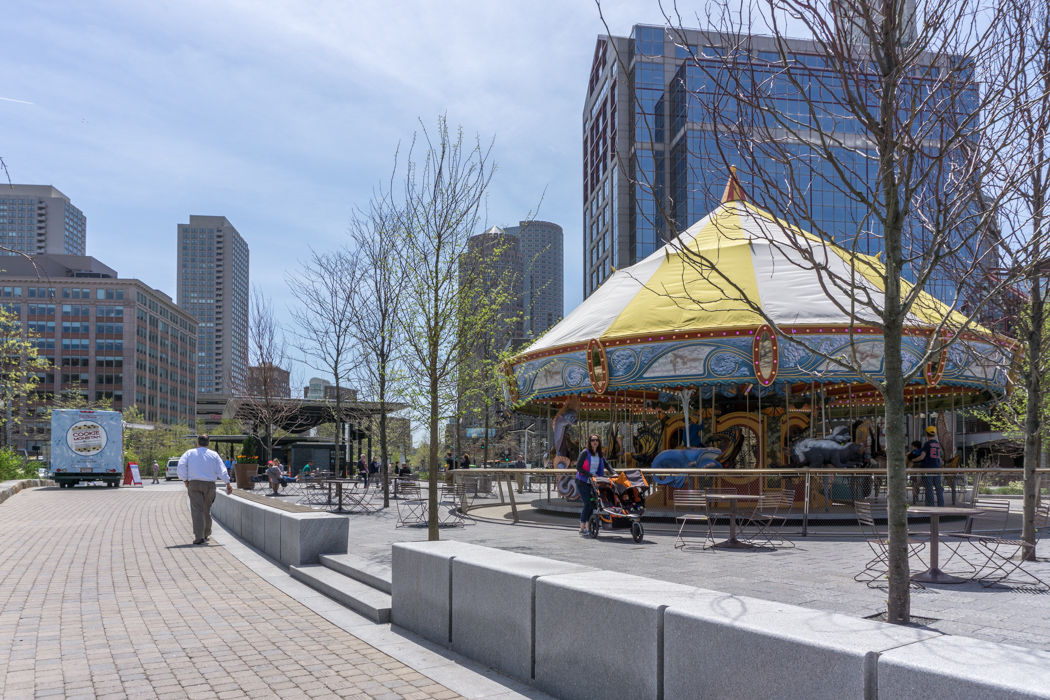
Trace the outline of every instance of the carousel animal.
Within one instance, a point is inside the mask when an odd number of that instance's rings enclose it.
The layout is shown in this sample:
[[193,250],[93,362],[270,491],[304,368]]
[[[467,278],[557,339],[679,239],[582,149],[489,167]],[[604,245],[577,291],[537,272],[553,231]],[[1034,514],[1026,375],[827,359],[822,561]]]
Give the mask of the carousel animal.
[[837,469],[867,466],[868,460],[865,455],[865,446],[857,443],[848,442],[843,444],[831,439],[806,438],[797,442],[792,445],[792,453],[794,465],[801,467],[820,468],[829,464]]
[[[721,449],[699,447],[697,448],[680,448],[661,451],[653,460],[652,469],[718,468],[722,466],[718,460],[722,453]],[[653,478],[657,484],[667,485],[673,488],[681,488],[686,484],[687,475],[676,474],[674,475],[658,475]]]
[[552,462],[559,468],[568,468],[579,454],[579,443],[572,439],[571,427],[576,424],[578,419],[579,397],[573,396],[568,399],[555,416],[553,420],[554,438],[552,449]]

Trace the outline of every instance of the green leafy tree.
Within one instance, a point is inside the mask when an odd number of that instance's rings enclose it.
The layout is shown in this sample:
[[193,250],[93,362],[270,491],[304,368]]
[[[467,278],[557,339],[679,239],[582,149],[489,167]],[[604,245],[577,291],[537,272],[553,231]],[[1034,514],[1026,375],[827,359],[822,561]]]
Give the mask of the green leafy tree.
[[[461,269],[472,233],[481,229],[481,207],[494,170],[489,161],[490,148],[483,148],[479,138],[466,143],[461,130],[452,133],[443,117],[432,132],[424,128],[410,151],[395,208],[399,233],[398,266],[403,272],[403,310],[402,317],[406,370],[413,380],[414,395],[409,398],[429,427],[429,445],[440,445],[440,421],[454,412],[460,365],[496,316],[498,305],[479,292],[487,261],[468,257],[466,269]],[[428,538],[439,539],[436,483],[439,470],[438,451],[432,449],[428,455],[430,480]],[[421,150],[416,161],[416,146]]]
[[22,428],[33,401],[47,398],[36,395],[35,388],[40,380],[40,375],[53,368],[42,358],[38,356],[35,341],[37,336],[27,331],[17,314],[5,306],[0,305],[0,433],[3,437],[5,446],[13,448],[13,436]]

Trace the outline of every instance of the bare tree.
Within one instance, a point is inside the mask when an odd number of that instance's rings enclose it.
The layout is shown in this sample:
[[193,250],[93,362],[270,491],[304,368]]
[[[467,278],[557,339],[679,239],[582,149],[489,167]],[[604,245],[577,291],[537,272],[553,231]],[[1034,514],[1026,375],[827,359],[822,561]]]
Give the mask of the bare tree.
[[296,429],[295,420],[302,402],[291,396],[290,389],[292,384],[291,359],[283,329],[277,320],[272,302],[257,286],[253,286],[250,303],[248,337],[249,368],[244,383],[233,383],[232,389],[237,406],[237,418],[241,420],[247,430],[263,447],[263,461],[272,459],[275,437],[279,430]]
[[363,267],[360,282],[360,301],[352,309],[352,320],[362,351],[361,371],[367,385],[371,387],[379,405],[378,427],[384,508],[389,506],[389,474],[388,403],[392,395],[397,396],[404,377],[399,361],[402,350],[402,332],[401,319],[406,272],[399,264],[398,247],[401,240],[399,216],[388,194],[376,193],[365,209],[356,211],[351,224],[350,233]]
[[[719,1],[705,22],[718,28],[692,43],[675,5],[667,14],[669,34],[687,56],[671,85],[673,128],[696,129],[703,144],[692,167],[703,184],[703,172],[727,172],[741,165],[729,189],[741,200],[744,190],[776,216],[771,220],[748,206],[740,213],[764,219],[756,234],[789,265],[817,276],[824,297],[849,326],[847,350],[830,353],[820,343],[780,325],[716,257],[682,244],[676,234],[694,220],[689,201],[712,201],[714,181],[697,191],[662,195],[654,181],[640,180],[657,198],[660,216],[654,224],[687,261],[688,273],[717,286],[723,300],[758,314],[783,340],[863,378],[879,392],[885,405],[889,516],[889,621],[907,624],[910,614],[906,508],[905,389],[967,332],[980,332],[973,320],[1021,271],[1014,267],[990,280],[984,272],[999,267],[1008,246],[995,232],[995,221],[1022,172],[998,169],[987,154],[1016,149],[1009,137],[1014,103],[1004,95],[979,89],[980,76],[1017,69],[1022,58],[1012,48],[1003,9],[963,0],[923,5],[914,18],[905,0],[757,0],[736,8]],[[873,371],[864,332],[881,334],[882,368]],[[675,295],[683,306],[703,309],[711,301],[690,296],[688,289]],[[824,197],[848,213],[849,223],[824,214]],[[903,348],[921,337],[918,357],[906,367]],[[764,22],[770,36],[758,37],[748,33]],[[953,290],[952,279],[982,280]],[[929,302],[926,292],[934,292],[944,304]],[[805,41],[789,39],[789,32],[811,37]],[[963,308],[970,317],[948,312]],[[646,109],[634,110],[646,122]]]
[[1020,431],[1023,441],[1024,486],[1022,540],[1030,544],[1023,556],[1036,559],[1036,538],[1035,515],[1040,483],[1037,473],[1045,434],[1047,409],[1043,377],[1050,368],[1044,353],[1050,320],[1047,316],[1047,290],[1043,277],[1048,273],[1045,262],[1048,221],[1050,214],[1050,153],[1047,141],[1050,128],[1050,13],[1045,2],[1015,0],[1009,4],[1006,22],[1012,27],[1011,38],[1021,55],[1020,70],[999,72],[990,76],[987,89],[1005,94],[1015,105],[1016,119],[1013,132],[1018,147],[994,154],[1002,171],[1023,173],[1016,183],[1014,206],[1003,207],[998,224],[1013,245],[1012,256],[1016,266],[1028,269],[1021,290],[1009,290],[1004,305],[996,311],[1014,320],[1016,332],[1022,342],[1019,362],[1019,390],[994,413]]
[[[484,296],[473,293],[483,276],[484,259],[465,258],[471,233],[479,230],[482,221],[481,206],[494,169],[489,160],[491,146],[484,148],[479,139],[466,143],[461,130],[451,133],[444,118],[440,118],[433,132],[424,128],[409,153],[397,207],[399,232],[398,265],[405,273],[403,284],[403,327],[407,371],[420,380],[419,405],[429,427],[429,539],[438,540],[437,484],[440,447],[440,420],[453,412],[459,365],[495,316],[495,310]],[[413,160],[417,144],[425,149],[418,162]]]
[[289,310],[299,331],[295,344],[304,362],[309,366],[334,378],[336,473],[344,474],[341,443],[345,416],[342,387],[356,367],[359,360],[354,320],[356,312],[362,301],[360,290],[365,274],[356,251],[339,250],[329,253],[312,252],[310,257],[296,274],[288,276],[287,283],[298,303]]

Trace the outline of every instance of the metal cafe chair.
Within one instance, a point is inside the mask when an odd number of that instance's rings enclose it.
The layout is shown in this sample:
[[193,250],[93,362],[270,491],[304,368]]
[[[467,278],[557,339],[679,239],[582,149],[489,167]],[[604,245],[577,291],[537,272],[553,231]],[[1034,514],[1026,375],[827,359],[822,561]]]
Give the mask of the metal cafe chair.
[[714,540],[711,522],[708,512],[708,503],[705,492],[701,490],[675,490],[673,497],[675,520],[681,523],[675,544],[675,548],[683,548],[687,546],[687,542],[683,538],[683,531],[688,523],[693,522],[705,525],[706,535],[701,548],[705,550],[714,545]]
[[971,540],[986,558],[976,577],[984,588],[998,584],[1009,583],[1045,591],[1050,589],[1050,585],[1025,568],[1025,556],[1033,550],[1040,539],[1045,537],[1050,525],[1050,502],[1037,507],[1035,516],[1036,544],[1029,543],[1017,538],[1009,538],[1002,536],[978,536]]
[[754,545],[762,547],[769,546],[775,548],[779,547],[794,548],[795,544],[789,540],[785,540],[781,535],[781,531],[787,521],[787,515],[790,511],[794,502],[794,489],[785,489],[779,492],[762,497],[757,504],[753,512],[745,522],[745,526],[750,525],[756,528],[755,532],[748,537],[747,541]]
[[[952,552],[941,568],[947,570],[950,563],[957,557],[969,567],[965,574],[972,575],[977,573],[977,568],[961,551],[964,545],[969,544],[978,551],[970,553],[972,557],[976,553],[979,558],[982,554],[979,548],[978,541],[983,538],[1004,538],[1007,527],[1011,505],[1009,500],[978,498],[971,503],[971,507],[983,511],[982,515],[968,517],[963,532],[950,532],[942,533],[945,546]],[[976,526],[978,533],[972,533]],[[953,547],[951,540],[957,541]]]
[[[863,582],[870,588],[877,587],[876,583],[884,579],[889,570],[888,561],[888,538],[879,531],[875,523],[870,503],[866,501],[855,501],[854,506],[858,523],[874,556],[865,566],[863,570],[854,576],[854,581]],[[910,555],[918,558],[927,543],[909,537],[908,544]],[[911,585],[921,588],[926,588],[920,583],[912,581]]]
[[397,501],[397,511],[398,517],[395,527],[412,526],[426,523],[427,503],[421,492],[418,482],[413,483],[406,483],[401,486],[401,496]]

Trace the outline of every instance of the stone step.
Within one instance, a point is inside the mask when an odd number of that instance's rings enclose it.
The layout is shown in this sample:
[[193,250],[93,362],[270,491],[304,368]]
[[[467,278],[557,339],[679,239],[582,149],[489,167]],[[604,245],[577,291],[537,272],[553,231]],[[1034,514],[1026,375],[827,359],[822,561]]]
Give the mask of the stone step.
[[351,554],[331,554],[329,555],[320,555],[319,560],[321,564],[342,574],[388,594],[391,594],[391,567],[387,564],[379,564]]
[[327,567],[319,565],[310,566],[290,566],[291,576],[356,612],[377,623],[383,624],[390,622],[391,596],[359,581],[350,578]]

